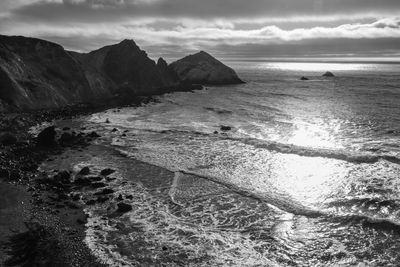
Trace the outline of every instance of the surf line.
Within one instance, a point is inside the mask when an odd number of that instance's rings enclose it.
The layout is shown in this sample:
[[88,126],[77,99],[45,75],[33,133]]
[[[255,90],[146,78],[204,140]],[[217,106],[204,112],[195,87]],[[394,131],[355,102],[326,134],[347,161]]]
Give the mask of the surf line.
[[377,218],[369,216],[356,214],[344,214],[340,215],[310,208],[303,205],[295,201],[290,202],[288,201],[282,201],[272,198],[268,199],[268,197],[262,196],[233,184],[221,182],[217,177],[201,175],[193,171],[183,170],[175,171],[174,181],[171,189],[177,186],[178,180],[184,175],[196,176],[219,184],[238,194],[255,199],[261,202],[264,202],[276,209],[295,215],[302,216],[309,218],[318,218],[325,219],[332,222],[340,222],[345,223],[360,224],[365,227],[390,231],[395,231],[400,234],[400,224],[392,220],[384,218]]

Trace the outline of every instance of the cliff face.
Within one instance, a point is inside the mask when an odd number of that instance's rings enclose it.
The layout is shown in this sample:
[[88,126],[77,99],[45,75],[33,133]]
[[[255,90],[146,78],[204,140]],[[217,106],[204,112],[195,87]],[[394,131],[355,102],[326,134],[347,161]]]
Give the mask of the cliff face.
[[49,42],[33,38],[0,36],[0,98],[5,105],[22,109],[58,107],[73,103],[77,103],[83,99],[90,99],[92,96],[88,90],[89,85],[79,64],[59,45]]
[[87,77],[94,77],[88,79],[92,84],[97,87],[101,84],[106,84],[114,93],[121,94],[146,95],[156,94],[166,89],[177,85],[178,81],[171,78],[166,69],[158,67],[154,61],[148,58],[147,54],[138,47],[133,40],[125,40],[118,44],[104,47],[98,50],[85,54],[78,55],[76,58],[83,64]]
[[237,75],[234,70],[228,67],[207,53],[203,51],[199,52],[199,53],[185,57],[177,61],[170,64],[169,68],[177,74],[179,80],[184,83],[211,85],[234,84],[244,83]]
[[161,58],[156,63],[148,57],[146,53],[139,48],[133,40],[125,40],[118,44],[107,46],[86,54],[68,51],[64,50],[60,45],[39,39],[22,37],[0,35],[0,111],[15,109],[25,109],[56,108],[79,103],[105,101],[117,96],[153,95],[171,91],[185,89],[187,84],[228,84],[241,82],[234,71],[206,53],[202,52],[182,59],[169,65]]

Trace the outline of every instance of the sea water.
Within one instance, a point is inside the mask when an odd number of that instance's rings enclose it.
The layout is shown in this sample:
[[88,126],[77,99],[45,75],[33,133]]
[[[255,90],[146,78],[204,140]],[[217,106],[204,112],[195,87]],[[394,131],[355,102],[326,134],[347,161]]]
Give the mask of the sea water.
[[[380,63],[266,62],[228,62],[247,83],[233,86],[209,87],[201,91],[172,93],[157,97],[155,102],[140,106],[98,113],[82,119],[87,128],[98,131],[102,137],[97,141],[92,158],[77,163],[75,168],[89,164],[94,168],[111,167],[117,170],[112,186],[134,209],[121,216],[108,217],[107,204],[99,204],[86,209],[90,215],[86,240],[97,256],[111,265],[174,266],[396,266],[400,260],[400,64]],[[325,71],[332,71],[337,77],[321,77]],[[306,76],[310,80],[300,81],[300,76]]]

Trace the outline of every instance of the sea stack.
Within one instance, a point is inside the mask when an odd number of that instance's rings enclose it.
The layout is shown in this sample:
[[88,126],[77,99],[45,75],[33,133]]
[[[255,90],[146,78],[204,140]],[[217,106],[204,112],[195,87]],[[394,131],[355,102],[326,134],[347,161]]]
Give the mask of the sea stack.
[[326,72],[321,76],[326,77],[335,77],[335,76],[332,72],[328,71]]
[[214,85],[220,85],[237,84],[244,83],[238,76],[233,69],[232,69],[216,59],[209,54],[203,51],[201,51],[193,55],[190,55],[170,64],[169,69],[175,72],[180,82],[184,84],[191,84]]

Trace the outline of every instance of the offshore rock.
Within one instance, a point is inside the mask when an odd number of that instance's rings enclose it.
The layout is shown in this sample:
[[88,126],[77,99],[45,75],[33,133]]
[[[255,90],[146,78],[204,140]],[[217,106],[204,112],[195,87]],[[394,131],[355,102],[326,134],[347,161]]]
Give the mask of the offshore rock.
[[335,75],[331,72],[328,71],[321,76],[325,77],[335,77]]

